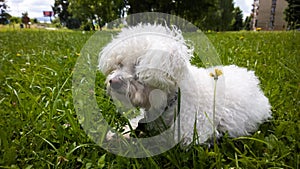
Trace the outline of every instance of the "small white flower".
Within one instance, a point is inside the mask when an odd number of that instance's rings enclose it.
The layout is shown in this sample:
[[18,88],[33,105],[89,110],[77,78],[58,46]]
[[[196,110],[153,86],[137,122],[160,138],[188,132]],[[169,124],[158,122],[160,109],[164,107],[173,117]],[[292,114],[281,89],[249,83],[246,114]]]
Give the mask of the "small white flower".
[[13,63],[13,59],[10,59],[9,62],[12,63]]
[[62,127],[67,128],[71,126],[69,123],[66,123],[62,125],[64,126]]
[[26,62],[25,65],[30,65],[30,62]]
[[20,71],[24,73],[26,72],[26,69],[25,68],[21,68]]

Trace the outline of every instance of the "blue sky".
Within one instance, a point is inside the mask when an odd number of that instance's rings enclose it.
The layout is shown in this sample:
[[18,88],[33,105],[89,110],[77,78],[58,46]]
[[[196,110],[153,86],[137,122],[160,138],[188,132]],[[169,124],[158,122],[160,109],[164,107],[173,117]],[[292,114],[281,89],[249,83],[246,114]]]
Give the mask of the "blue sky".
[[[43,11],[47,11],[52,10],[50,6],[54,4],[54,0],[6,0],[9,7],[9,13],[13,16],[21,16],[22,13],[27,11],[29,15],[29,17],[34,18],[43,18]],[[250,14],[251,10],[251,5],[253,2],[253,0],[234,0],[235,4],[235,6],[239,6],[242,10],[244,14],[244,18]]]

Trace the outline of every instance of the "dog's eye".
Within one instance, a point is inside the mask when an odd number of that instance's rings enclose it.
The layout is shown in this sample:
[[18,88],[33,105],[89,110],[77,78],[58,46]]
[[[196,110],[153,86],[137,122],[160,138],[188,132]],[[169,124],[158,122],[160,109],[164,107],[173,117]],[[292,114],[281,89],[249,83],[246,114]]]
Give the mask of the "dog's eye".
[[122,63],[118,63],[118,67],[121,68],[123,67],[123,64]]
[[116,64],[118,69],[123,67],[123,64],[120,62],[119,62]]
[[133,78],[135,79],[133,80],[138,80],[139,76],[138,78],[138,74],[135,74]]

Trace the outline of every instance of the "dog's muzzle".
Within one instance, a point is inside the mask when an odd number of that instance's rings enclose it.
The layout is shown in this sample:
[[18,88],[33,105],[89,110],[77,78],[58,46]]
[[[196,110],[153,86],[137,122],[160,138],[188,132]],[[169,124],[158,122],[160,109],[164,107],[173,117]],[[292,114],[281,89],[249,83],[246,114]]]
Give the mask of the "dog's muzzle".
[[116,90],[120,89],[122,86],[124,82],[123,82],[119,76],[118,76],[116,77],[115,77],[109,80],[109,83],[110,87]]

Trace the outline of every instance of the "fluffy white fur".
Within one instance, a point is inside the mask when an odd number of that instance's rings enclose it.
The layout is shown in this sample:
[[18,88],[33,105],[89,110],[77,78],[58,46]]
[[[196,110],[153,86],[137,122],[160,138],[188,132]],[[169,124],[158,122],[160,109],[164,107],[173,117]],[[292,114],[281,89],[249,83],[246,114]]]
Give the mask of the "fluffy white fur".
[[[141,25],[123,29],[101,52],[99,58],[99,68],[107,77],[107,85],[108,93],[116,100],[120,100],[125,105],[131,105],[142,108],[143,116],[151,122],[161,114],[165,124],[170,126],[174,117],[174,112],[177,108],[177,92],[179,88],[181,92],[180,103],[180,137],[184,138],[187,144],[192,142],[195,123],[198,136],[198,142],[203,143],[213,136],[214,130],[212,123],[213,116],[214,80],[209,74],[214,72],[214,68],[205,69],[192,66],[189,61],[193,53],[193,48],[187,45],[180,31],[175,28],[170,28],[159,25]],[[216,114],[215,120],[216,132],[219,137],[223,132],[228,132],[230,136],[235,137],[247,135],[257,130],[258,125],[262,123],[271,117],[270,104],[259,87],[259,80],[252,71],[232,65],[228,66],[217,66],[223,73],[217,81]],[[137,126],[137,120],[133,119],[134,122],[133,127]],[[155,125],[150,128],[155,130]],[[176,140],[177,134],[174,135]]]

